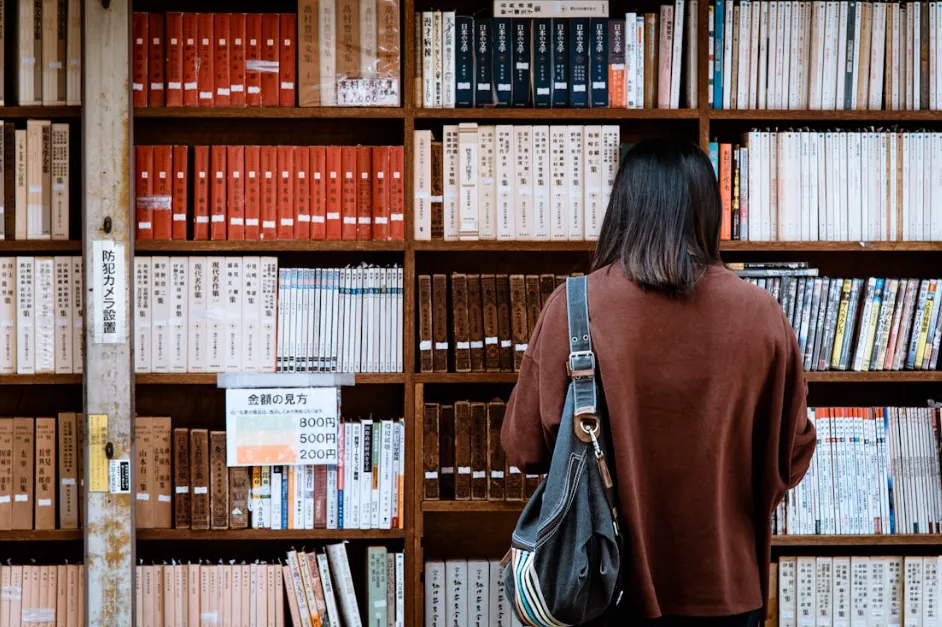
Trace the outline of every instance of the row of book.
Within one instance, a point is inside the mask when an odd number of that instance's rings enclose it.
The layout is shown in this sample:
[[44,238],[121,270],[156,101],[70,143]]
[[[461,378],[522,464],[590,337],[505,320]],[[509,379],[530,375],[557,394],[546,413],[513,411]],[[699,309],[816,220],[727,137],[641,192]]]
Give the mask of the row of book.
[[80,470],[83,466],[84,450],[83,416],[79,414],[64,412],[56,418],[0,418],[0,530],[63,529],[76,529],[81,527],[83,483]]
[[940,27],[937,21],[938,2],[879,2],[848,0],[778,1],[718,0],[709,9],[709,96],[711,105],[718,109],[903,110],[937,110],[942,107],[942,88],[936,79],[942,52],[937,42]]
[[0,596],[0,627],[18,627],[32,625],[66,625],[78,627],[85,627],[85,568],[80,564],[44,565],[17,565],[7,564],[0,567],[0,584],[4,593]]
[[434,142],[431,131],[415,131],[414,211],[415,240],[597,240],[617,172],[620,155],[620,130],[618,126],[541,126],[519,125],[478,126],[475,122],[443,126],[443,143]]
[[404,236],[403,146],[194,146],[191,172],[188,146],[157,145],[135,147],[136,190],[136,239],[141,240],[402,240]]
[[0,218],[0,239],[13,240],[68,240],[70,232],[70,165],[69,124],[53,123],[48,120],[27,120],[24,128],[15,128],[14,121],[0,121]]
[[403,270],[397,265],[387,267],[362,265],[358,267],[315,269],[281,269],[279,274],[278,345],[277,370],[285,372],[403,372]]
[[809,408],[808,413],[817,430],[818,445],[809,470],[800,484],[789,492],[784,502],[777,507],[773,521],[774,533],[791,535],[834,534],[912,534],[939,533],[942,528],[942,490],[940,486],[939,443],[939,410],[934,408],[879,407],[875,408]]
[[137,107],[228,107],[399,106],[400,21],[398,0],[377,0],[328,3],[306,0],[298,2],[298,13],[133,13],[132,103]]
[[673,4],[662,5],[658,13],[630,13],[617,17],[536,18],[480,17],[458,15],[453,11],[426,11],[415,14],[416,102],[425,108],[499,107],[644,108],[679,108],[682,82],[685,89],[685,107],[697,108],[697,34],[698,0],[674,0]]
[[405,428],[402,420],[346,419],[339,424],[337,435],[337,463],[330,465],[301,465],[227,466],[227,432],[203,429],[173,428],[171,419],[166,417],[136,417],[135,422],[136,459],[135,470],[136,528],[221,529],[385,529],[404,528],[404,492]]
[[425,627],[522,627],[521,622],[515,610],[513,600],[506,596],[504,584],[504,570],[499,561],[472,560],[425,561],[425,596]]
[[[15,4],[16,34],[12,48],[15,52],[16,74],[16,103],[5,101],[2,82],[0,80],[0,104],[16,104],[20,106],[51,105],[80,105],[82,88],[82,39],[83,23],[82,4],[80,0],[17,0]],[[5,34],[0,31],[0,50],[5,48]],[[2,53],[0,53],[0,67],[4,66]]]
[[511,372],[519,370],[527,344],[543,305],[556,288],[565,282],[566,276],[549,274],[535,275],[474,274],[452,273],[449,282],[446,274],[418,275],[418,300],[419,320],[418,335],[420,372]]
[[0,374],[78,374],[83,372],[84,348],[83,276],[82,257],[59,256],[55,257],[0,257]]
[[942,217],[932,209],[942,195],[942,134],[931,132],[866,131],[862,132],[789,131],[779,132],[753,129],[743,137],[741,144],[711,142],[709,150],[719,179],[723,213],[722,239],[765,241],[942,241]]
[[768,625],[775,627],[797,627],[801,625],[817,625],[821,627],[837,627],[850,624],[869,625],[887,624],[905,627],[923,627],[936,624],[941,598],[939,586],[942,557],[932,556],[789,556],[783,556],[771,566]]
[[452,403],[425,403],[423,410],[423,443],[424,485],[423,499],[428,500],[472,500],[521,501],[531,497],[543,477],[537,474],[526,474],[506,461],[500,442],[500,434],[506,404],[498,398],[489,402],[456,401]]
[[782,306],[797,335],[805,371],[843,370],[864,371],[936,370],[942,329],[939,316],[940,300],[936,295],[940,279],[857,278],[853,279],[818,277],[815,269],[806,268],[796,270],[749,269],[737,272],[745,276],[793,272],[791,276],[752,277],[747,279],[770,293]]

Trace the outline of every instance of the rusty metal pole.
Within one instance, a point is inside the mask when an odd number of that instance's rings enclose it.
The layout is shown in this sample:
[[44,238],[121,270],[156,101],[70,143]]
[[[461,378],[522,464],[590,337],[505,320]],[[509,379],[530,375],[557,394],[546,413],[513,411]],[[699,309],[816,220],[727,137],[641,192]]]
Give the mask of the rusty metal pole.
[[85,528],[86,625],[97,627],[130,627],[133,621],[134,534],[131,483],[133,393],[130,297],[132,252],[130,92],[129,77],[129,34],[130,0],[85,0],[84,5],[84,101],[82,141],[83,156],[83,249],[85,280],[85,423],[86,435]]

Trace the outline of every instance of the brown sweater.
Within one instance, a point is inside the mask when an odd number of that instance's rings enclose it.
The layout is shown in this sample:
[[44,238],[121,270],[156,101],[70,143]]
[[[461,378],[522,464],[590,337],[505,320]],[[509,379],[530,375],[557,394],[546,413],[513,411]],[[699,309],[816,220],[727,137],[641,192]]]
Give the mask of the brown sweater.
[[[610,417],[620,514],[625,535],[623,612],[633,617],[734,615],[759,608],[765,603],[770,559],[770,519],[775,506],[807,471],[815,446],[815,429],[806,412],[806,384],[796,338],[778,304],[767,294],[719,265],[708,267],[692,295],[681,300],[641,289],[615,266],[592,273],[588,280],[591,333]],[[532,335],[502,428],[502,443],[512,464],[543,472],[548,464],[568,386],[565,364],[568,356],[565,290],[561,287],[549,298]]]

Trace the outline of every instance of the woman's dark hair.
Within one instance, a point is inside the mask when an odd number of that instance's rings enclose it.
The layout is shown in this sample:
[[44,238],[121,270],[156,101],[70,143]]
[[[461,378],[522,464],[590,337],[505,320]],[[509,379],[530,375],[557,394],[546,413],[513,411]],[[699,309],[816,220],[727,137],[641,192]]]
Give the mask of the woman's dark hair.
[[601,229],[600,238],[592,265],[593,271],[620,261],[625,275],[644,288],[662,291],[675,296],[686,294],[693,290],[705,266],[720,262],[719,243],[721,223],[721,204],[718,186],[711,162],[699,147],[687,141],[647,139],[635,144],[628,152],[619,169]]

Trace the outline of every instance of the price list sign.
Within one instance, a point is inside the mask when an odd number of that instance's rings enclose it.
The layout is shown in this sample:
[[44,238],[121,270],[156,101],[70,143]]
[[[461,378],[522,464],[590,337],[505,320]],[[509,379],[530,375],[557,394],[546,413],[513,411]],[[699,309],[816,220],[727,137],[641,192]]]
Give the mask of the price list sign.
[[226,400],[227,466],[286,465],[336,465],[338,458],[339,390],[335,388],[268,388],[264,389],[227,389]]

